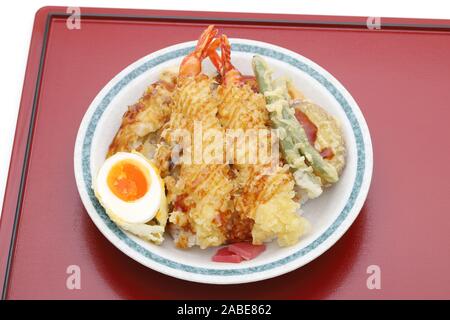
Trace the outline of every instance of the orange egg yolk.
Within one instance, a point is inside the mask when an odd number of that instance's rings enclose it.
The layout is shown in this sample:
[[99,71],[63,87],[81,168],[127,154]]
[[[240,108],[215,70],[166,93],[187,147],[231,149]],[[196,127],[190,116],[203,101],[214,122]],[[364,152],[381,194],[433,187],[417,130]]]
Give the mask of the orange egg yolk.
[[127,202],[134,201],[140,198],[146,194],[149,188],[149,184],[142,170],[139,166],[128,161],[122,161],[113,165],[108,175],[107,180],[108,186],[115,196]]

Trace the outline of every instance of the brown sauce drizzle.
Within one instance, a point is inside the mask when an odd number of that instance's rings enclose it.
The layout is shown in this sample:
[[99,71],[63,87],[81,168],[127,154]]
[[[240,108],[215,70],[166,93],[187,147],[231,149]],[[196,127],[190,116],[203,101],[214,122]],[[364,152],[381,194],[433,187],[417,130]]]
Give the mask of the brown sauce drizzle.
[[221,229],[226,238],[227,243],[232,243],[248,241],[251,242],[252,238],[251,232],[254,224],[254,220],[249,218],[240,217],[238,213],[234,211],[229,210],[224,212],[221,212],[218,218]]
[[186,199],[188,195],[186,194],[181,194],[177,196],[173,204],[173,206],[174,210],[183,212],[185,213],[189,211],[190,207],[185,203],[185,199]]

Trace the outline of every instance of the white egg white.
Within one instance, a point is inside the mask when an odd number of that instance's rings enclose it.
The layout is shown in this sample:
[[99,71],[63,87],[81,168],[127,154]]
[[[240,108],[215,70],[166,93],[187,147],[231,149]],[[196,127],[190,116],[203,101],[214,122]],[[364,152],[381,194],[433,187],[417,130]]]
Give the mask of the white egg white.
[[[119,152],[108,158],[103,164],[99,171],[93,187],[96,195],[99,201],[105,209],[109,216],[117,223],[119,221],[129,224],[143,224],[153,219],[157,214],[162,204],[162,199],[165,198],[164,190],[164,186],[155,167],[143,156],[137,153]],[[125,201],[116,196],[110,189],[107,182],[107,178],[109,173],[115,164],[124,160],[129,161],[138,166],[142,171],[144,175],[151,184],[145,195],[134,201]]]

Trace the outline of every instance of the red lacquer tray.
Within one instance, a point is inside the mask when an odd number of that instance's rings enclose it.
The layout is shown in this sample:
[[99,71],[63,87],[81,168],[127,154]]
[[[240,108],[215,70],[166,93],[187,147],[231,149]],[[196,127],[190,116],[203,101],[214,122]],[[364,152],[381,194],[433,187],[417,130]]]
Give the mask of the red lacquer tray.
[[[66,7],[45,7],[36,15],[0,227],[0,281],[4,298],[74,298],[222,299],[407,298],[450,298],[450,168],[449,130],[450,72],[450,21],[438,20],[381,19],[381,29],[368,29],[365,18],[129,10],[81,8],[81,29],[69,30],[66,24]],[[276,278],[251,284],[223,286],[191,283],[159,274],[128,258],[105,239],[90,220],[78,196],[73,171],[73,152],[75,137],[83,114],[100,89],[117,73],[132,62],[149,53],[170,45],[194,39],[205,26],[213,22],[229,36],[270,42],[300,53],[316,62],[333,74],[351,93],[363,111],[371,132],[374,150],[374,174],[368,198],[357,220],[341,240],[326,253],[303,268]],[[70,290],[66,288],[67,268],[77,264],[81,270],[81,290]],[[367,289],[368,266],[379,265],[381,272],[381,289]]]

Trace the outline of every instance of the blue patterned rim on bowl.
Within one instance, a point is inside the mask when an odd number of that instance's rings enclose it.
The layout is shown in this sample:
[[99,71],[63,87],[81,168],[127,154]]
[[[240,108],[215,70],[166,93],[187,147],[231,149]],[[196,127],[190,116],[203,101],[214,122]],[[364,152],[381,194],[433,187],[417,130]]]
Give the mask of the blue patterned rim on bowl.
[[103,113],[116,95],[134,79],[150,69],[160,64],[185,55],[193,50],[193,46],[173,50],[145,61],[120,79],[104,96],[96,107],[88,123],[86,132],[82,143],[81,160],[84,185],[90,200],[97,213],[109,229],[124,243],[139,254],[161,265],[181,271],[196,274],[222,276],[237,276],[263,272],[286,264],[307,254],[316,248],[331,236],[347,217],[360,193],[366,168],[366,153],[364,139],[360,125],[349,103],[343,94],[320,72],[313,67],[285,53],[273,49],[251,44],[241,43],[234,41],[232,45],[232,51],[252,53],[276,59],[304,72],[316,80],[338,101],[351,125],[357,148],[357,170],[351,193],[343,209],[333,223],[309,245],[290,255],[276,261],[252,267],[232,269],[220,269],[196,267],[173,261],[156,254],[143,247],[129,237],[111,221],[105,211],[96,198],[92,189],[92,178],[90,166],[91,147],[94,134],[97,124]]

